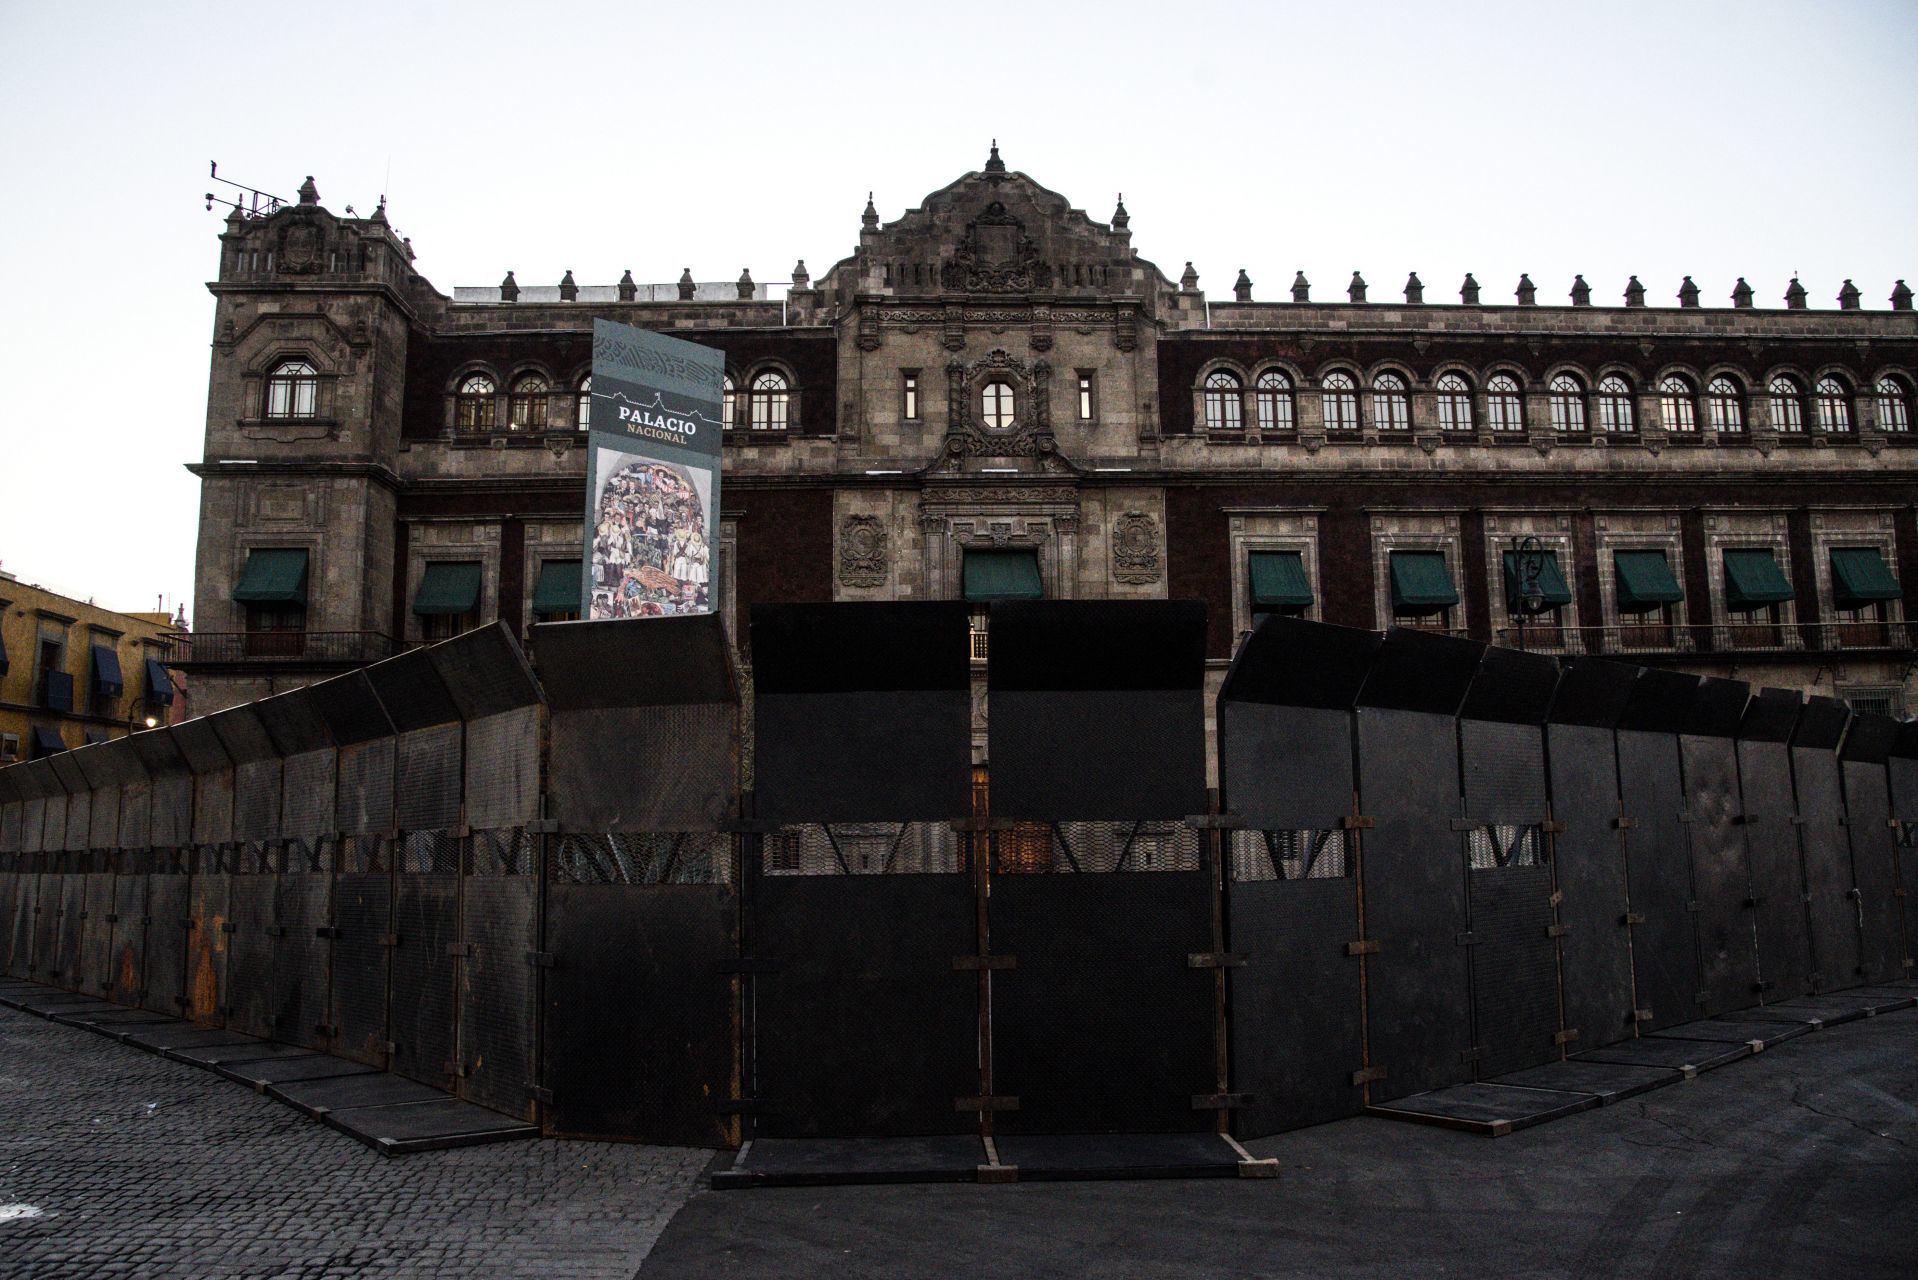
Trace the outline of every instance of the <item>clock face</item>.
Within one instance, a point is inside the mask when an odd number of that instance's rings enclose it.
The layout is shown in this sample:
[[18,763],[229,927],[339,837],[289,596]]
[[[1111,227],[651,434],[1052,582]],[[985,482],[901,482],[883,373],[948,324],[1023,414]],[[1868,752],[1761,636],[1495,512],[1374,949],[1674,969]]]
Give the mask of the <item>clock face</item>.
[[981,424],[988,433],[1003,434],[1010,432],[1015,424],[1015,400],[1013,388],[1007,383],[996,381],[987,384],[981,391]]

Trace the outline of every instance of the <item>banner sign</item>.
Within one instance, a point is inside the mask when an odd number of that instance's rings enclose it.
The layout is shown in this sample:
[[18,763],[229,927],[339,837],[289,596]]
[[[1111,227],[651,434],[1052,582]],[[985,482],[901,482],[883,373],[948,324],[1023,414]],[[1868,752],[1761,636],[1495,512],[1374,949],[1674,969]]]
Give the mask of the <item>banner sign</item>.
[[721,352],[669,336],[595,318],[590,406],[588,483],[581,618],[599,620],[709,613],[718,606],[715,573],[718,556],[724,357]]

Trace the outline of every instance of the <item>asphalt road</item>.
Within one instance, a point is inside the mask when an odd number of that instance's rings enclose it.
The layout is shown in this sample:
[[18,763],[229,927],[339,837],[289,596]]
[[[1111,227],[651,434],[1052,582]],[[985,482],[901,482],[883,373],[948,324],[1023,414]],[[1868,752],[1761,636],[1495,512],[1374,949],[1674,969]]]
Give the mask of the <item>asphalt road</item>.
[[1828,1280],[1918,1276],[1918,1011],[1909,1010],[1804,1036],[1686,1083],[1497,1139],[1365,1117],[1248,1144],[1282,1163],[1279,1180],[763,1189],[696,1193],[678,1213],[643,1264],[641,1280],[711,1277],[1093,1276],[1106,1277],[1274,1276],[1817,1277]]

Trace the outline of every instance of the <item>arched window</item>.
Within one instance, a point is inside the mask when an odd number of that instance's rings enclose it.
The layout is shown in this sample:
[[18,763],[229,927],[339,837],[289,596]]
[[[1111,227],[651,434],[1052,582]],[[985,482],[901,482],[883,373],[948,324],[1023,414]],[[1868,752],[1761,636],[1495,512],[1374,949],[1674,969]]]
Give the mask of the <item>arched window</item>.
[[1206,376],[1204,384],[1203,412],[1206,432],[1234,434],[1242,431],[1242,384],[1237,375],[1225,370],[1217,370]]
[[1629,433],[1635,430],[1635,424],[1631,388],[1624,378],[1614,374],[1601,378],[1598,384],[1598,402],[1599,424],[1602,430],[1608,433]]
[[1833,377],[1825,377],[1817,382],[1815,390],[1815,406],[1819,431],[1829,433],[1849,433],[1852,428],[1849,390],[1843,382]]
[[1524,430],[1522,401],[1518,381],[1510,375],[1501,373],[1490,378],[1486,385],[1486,406],[1489,427],[1494,431],[1515,432]]
[[786,431],[789,425],[790,387],[785,375],[777,371],[766,371],[757,375],[751,382],[749,412],[750,429],[754,431]]
[[1567,373],[1555,375],[1550,384],[1550,410],[1554,429],[1559,432],[1582,433],[1587,429],[1584,387],[1576,377]]
[[490,376],[477,372],[465,378],[459,386],[456,398],[456,427],[461,430],[474,431],[488,431],[494,428],[496,411],[496,384]]
[[508,408],[508,429],[517,432],[542,432],[547,424],[549,383],[539,374],[529,373],[520,375],[511,385]]
[[1744,429],[1742,389],[1731,378],[1721,375],[1712,379],[1707,386],[1706,399],[1708,423],[1713,431],[1721,433],[1741,433]]
[[1016,402],[1014,389],[1008,382],[994,381],[985,385],[981,393],[981,421],[986,430],[998,432],[1011,429],[1016,421]]
[[1439,422],[1442,432],[1468,432],[1473,429],[1474,421],[1470,384],[1458,373],[1447,373],[1439,378],[1437,383]]
[[1697,429],[1697,410],[1692,386],[1683,376],[1673,374],[1662,380],[1659,387],[1662,423],[1668,431],[1676,433],[1695,433]]
[[1258,428],[1262,433],[1284,433],[1296,430],[1296,422],[1292,380],[1280,370],[1267,370],[1258,376],[1255,390]]
[[591,415],[591,376],[589,375],[580,381],[576,395],[576,407],[575,424],[577,430],[584,431],[589,430]]
[[1343,371],[1326,374],[1321,381],[1324,416],[1324,429],[1328,431],[1357,431],[1360,427],[1356,381]]
[[724,374],[722,381],[722,419],[723,431],[731,432],[737,425],[735,406],[737,392],[735,384],[730,374]]
[[318,375],[314,367],[304,360],[287,360],[276,366],[267,377],[264,416],[268,418],[312,418],[317,412]]
[[1774,428],[1779,432],[1797,434],[1805,431],[1805,418],[1802,387],[1793,379],[1783,374],[1773,378],[1768,386]]
[[1911,430],[1912,406],[1911,390],[1900,379],[1888,375],[1879,380],[1876,387],[1878,402],[1878,416],[1880,429],[1886,432],[1907,433]]
[[1373,394],[1373,416],[1376,429],[1383,431],[1409,431],[1409,407],[1406,381],[1397,374],[1383,372],[1375,376],[1372,386]]

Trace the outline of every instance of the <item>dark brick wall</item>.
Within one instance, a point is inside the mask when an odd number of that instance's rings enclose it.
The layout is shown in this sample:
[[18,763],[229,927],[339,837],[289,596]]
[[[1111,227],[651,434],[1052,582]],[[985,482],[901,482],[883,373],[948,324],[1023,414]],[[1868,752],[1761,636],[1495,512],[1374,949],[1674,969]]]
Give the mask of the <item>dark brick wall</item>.
[[833,495],[830,489],[820,489],[728,490],[723,499],[727,516],[737,515],[737,562],[735,592],[737,635],[741,651],[748,650],[751,605],[762,602],[815,602],[833,599]]

